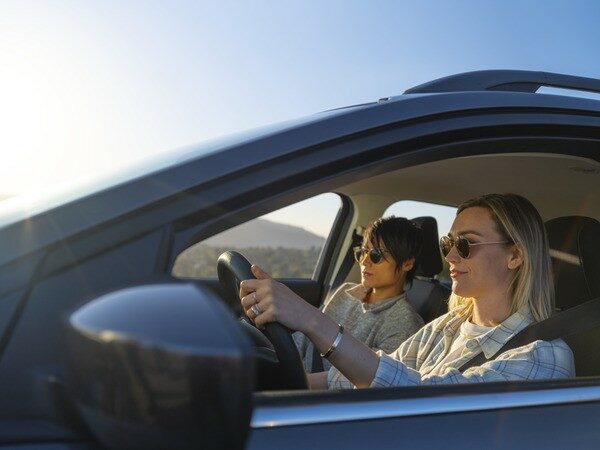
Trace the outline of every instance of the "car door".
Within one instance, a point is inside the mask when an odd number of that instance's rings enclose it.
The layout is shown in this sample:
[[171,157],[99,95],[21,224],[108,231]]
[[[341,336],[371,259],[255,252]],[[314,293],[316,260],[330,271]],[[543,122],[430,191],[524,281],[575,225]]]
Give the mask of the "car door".
[[375,449],[405,448],[418,449],[445,448],[489,449],[526,448],[561,449],[568,448],[596,448],[600,433],[596,424],[600,408],[600,388],[597,380],[585,380],[506,383],[380,389],[329,393],[262,395],[255,395],[253,417],[246,449],[286,448],[291,449],[314,448]]

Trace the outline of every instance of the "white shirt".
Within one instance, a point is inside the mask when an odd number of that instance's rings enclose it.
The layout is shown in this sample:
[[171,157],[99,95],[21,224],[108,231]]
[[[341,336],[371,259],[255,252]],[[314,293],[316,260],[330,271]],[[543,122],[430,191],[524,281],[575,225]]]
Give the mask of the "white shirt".
[[482,326],[474,324],[469,320],[465,320],[461,325],[459,329],[459,333],[455,334],[453,341],[447,353],[433,368],[430,373],[432,375],[441,375],[444,371],[445,366],[471,353],[475,353],[473,349],[469,349],[466,344],[470,340],[486,334],[495,328],[495,327]]

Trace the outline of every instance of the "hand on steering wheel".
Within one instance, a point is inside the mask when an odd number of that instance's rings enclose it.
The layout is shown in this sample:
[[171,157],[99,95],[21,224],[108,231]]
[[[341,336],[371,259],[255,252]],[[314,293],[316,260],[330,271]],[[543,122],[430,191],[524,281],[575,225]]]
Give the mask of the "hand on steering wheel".
[[[285,389],[307,389],[308,385],[301,359],[289,329],[276,322],[264,323],[264,333],[271,342],[278,358],[280,366],[286,380]],[[255,278],[251,270],[251,265],[245,257],[235,251],[227,251],[218,258],[217,269],[220,282],[227,287],[234,290],[238,296],[240,281]],[[255,302],[249,309],[253,314],[252,320],[262,312]]]

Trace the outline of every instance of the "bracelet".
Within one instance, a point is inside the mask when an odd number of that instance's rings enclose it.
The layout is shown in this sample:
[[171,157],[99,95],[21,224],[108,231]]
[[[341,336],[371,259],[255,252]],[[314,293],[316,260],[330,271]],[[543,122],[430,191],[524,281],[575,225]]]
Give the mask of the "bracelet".
[[337,325],[339,326],[338,332],[331,346],[325,353],[321,353],[321,357],[326,358],[326,359],[335,351],[339,344],[342,338],[344,328],[341,324]]

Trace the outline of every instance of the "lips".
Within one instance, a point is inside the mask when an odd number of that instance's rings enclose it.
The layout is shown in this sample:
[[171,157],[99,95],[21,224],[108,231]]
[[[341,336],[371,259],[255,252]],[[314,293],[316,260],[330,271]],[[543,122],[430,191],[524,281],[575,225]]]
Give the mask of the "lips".
[[452,278],[456,278],[460,276],[461,275],[465,274],[467,272],[459,271],[454,269],[449,271],[451,279]]
[[369,276],[373,275],[372,274],[372,273],[366,271],[362,271],[362,275],[366,277]]

